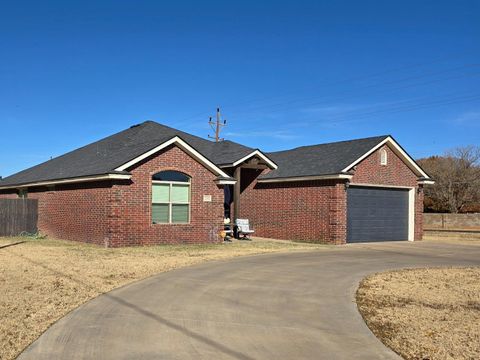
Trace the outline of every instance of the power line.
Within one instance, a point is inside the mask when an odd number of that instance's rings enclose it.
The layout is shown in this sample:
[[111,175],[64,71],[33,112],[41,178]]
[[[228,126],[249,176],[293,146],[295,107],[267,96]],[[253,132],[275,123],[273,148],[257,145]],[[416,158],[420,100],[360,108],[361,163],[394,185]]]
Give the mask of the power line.
[[[413,64],[385,70],[367,75],[361,76],[351,77],[336,81],[323,83],[325,85],[333,85],[341,83],[362,80],[373,78],[386,74],[394,72],[395,73],[407,69],[419,68],[448,60],[454,58],[464,57],[464,55],[472,53],[471,51],[467,51],[459,54],[458,52],[449,54],[449,55],[440,57],[434,60],[429,62]],[[246,100],[242,102],[231,105],[233,108],[241,106],[244,104],[250,104],[253,102],[259,102],[263,101],[268,100],[278,99],[282,97],[288,96],[288,94],[292,94],[292,91],[284,95],[257,99]],[[192,116],[186,117],[178,121],[185,121],[201,117],[209,113],[205,111]],[[315,88],[322,84],[322,83],[318,83],[310,87],[304,88],[303,91],[310,88]],[[298,92],[293,92],[293,94],[298,93]]]
[[[356,114],[360,111],[361,112],[365,111],[370,111],[370,109],[376,110],[380,108],[389,109],[395,106],[407,106],[411,105],[420,104],[426,101],[428,102],[433,101],[441,101],[444,99],[433,99],[430,97],[420,97],[408,99],[392,102],[376,105],[361,107],[357,109],[337,112],[332,116],[337,117],[343,117],[347,116],[351,114]],[[451,93],[445,95],[445,100],[449,100],[465,96],[469,97],[472,96],[470,93]]]
[[390,114],[413,111],[421,109],[428,108],[434,106],[442,106],[473,101],[480,100],[480,94],[472,94],[474,95],[454,98],[450,98],[417,103],[418,104],[410,104],[389,108],[372,111],[361,113],[361,112],[357,115],[353,115],[351,119],[347,119],[342,121],[334,121],[337,119],[341,119],[346,115],[338,115],[332,118],[328,119],[336,124],[350,123],[370,117],[374,115],[385,113]]
[[[390,85],[406,81],[419,79],[426,78],[430,76],[434,76],[469,67],[476,67],[480,66],[480,64],[470,64],[451,69],[446,70],[441,72],[432,73],[420,76],[414,77],[405,78],[393,81],[378,83],[371,84],[358,88],[354,90],[346,90],[336,94],[339,95],[347,95],[356,91],[380,86],[381,85]],[[305,98],[293,100],[285,102],[260,106],[252,108],[248,108],[240,111],[233,111],[232,113],[236,115],[241,114],[247,113],[258,110],[283,108],[287,105],[302,103],[309,100],[318,99],[319,96]],[[302,105],[316,105],[324,103],[328,101],[334,100],[339,98],[328,96],[320,102],[307,103]],[[417,83],[414,83],[396,88],[392,90],[396,90],[420,85]],[[443,79],[437,79],[432,81],[435,82],[447,80],[458,77],[456,76]],[[392,89],[380,89],[376,92],[384,92]],[[423,84],[430,83],[427,82]]]

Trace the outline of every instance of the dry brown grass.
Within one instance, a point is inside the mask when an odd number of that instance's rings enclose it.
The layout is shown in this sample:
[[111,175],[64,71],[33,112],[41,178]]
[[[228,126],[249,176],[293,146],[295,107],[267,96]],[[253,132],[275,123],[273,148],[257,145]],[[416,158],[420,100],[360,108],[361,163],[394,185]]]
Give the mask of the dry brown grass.
[[448,243],[452,244],[467,245],[471,245],[480,246],[480,234],[474,234],[470,236],[459,236],[454,233],[452,234],[448,234],[443,236],[424,234],[423,239],[424,242]]
[[[100,294],[134,281],[162,272],[215,259],[225,259],[238,256],[282,251],[311,250],[326,248],[320,245],[260,240],[252,241],[236,241],[232,243],[211,245],[165,246],[107,249],[85,244],[55,240],[27,240],[25,243],[0,249],[0,359],[13,359],[53,323],[78,306]],[[25,239],[0,238],[0,246]]]
[[387,272],[371,275],[362,281],[357,292],[357,301],[358,307],[368,326],[384,343],[406,359],[480,359],[480,268],[433,268],[431,269],[413,269]]

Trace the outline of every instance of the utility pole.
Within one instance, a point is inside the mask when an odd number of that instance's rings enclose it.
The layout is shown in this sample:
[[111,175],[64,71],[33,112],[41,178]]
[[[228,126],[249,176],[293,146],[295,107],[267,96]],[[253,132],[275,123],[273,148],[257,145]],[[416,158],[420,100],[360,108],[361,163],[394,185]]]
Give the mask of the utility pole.
[[215,142],[224,141],[224,138],[220,138],[221,127],[226,126],[226,120],[223,121],[223,124],[221,121],[220,110],[221,109],[217,108],[216,119],[216,121],[213,121],[211,116],[209,119],[209,124],[214,132],[215,132],[215,136],[208,135],[209,138],[214,139],[215,139]]

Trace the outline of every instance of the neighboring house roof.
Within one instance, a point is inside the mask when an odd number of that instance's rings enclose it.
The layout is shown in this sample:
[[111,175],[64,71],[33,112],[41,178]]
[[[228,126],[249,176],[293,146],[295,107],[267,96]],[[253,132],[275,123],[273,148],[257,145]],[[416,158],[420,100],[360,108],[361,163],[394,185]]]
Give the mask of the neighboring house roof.
[[[344,173],[349,170],[344,168],[359,159],[376,146],[386,141],[401,149],[391,137],[385,136],[302,147],[290,150],[265,154],[258,150],[231,141],[213,142],[152,121],[147,121],[118,133],[17,173],[0,181],[0,189],[10,187],[24,185],[45,185],[49,182],[72,182],[74,178],[86,181],[128,178],[129,174],[127,171],[132,165],[174,143],[189,153],[215,173],[224,183],[232,180],[221,168],[233,166],[253,156],[259,156],[274,170],[262,177],[263,180],[296,177],[303,177]],[[428,177],[407,154],[406,160],[413,163],[412,168],[418,172],[419,176]]]

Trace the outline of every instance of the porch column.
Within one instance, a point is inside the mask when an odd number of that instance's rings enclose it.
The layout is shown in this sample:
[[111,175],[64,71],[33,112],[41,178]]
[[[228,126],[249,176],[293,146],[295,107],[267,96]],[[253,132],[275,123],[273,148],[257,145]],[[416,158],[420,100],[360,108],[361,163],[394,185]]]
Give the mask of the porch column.
[[240,166],[235,169],[234,173],[234,177],[236,181],[234,185],[234,199],[233,197],[234,203],[234,220],[238,219],[239,215],[240,207],[240,192],[241,186],[240,188],[241,174],[241,168]]

